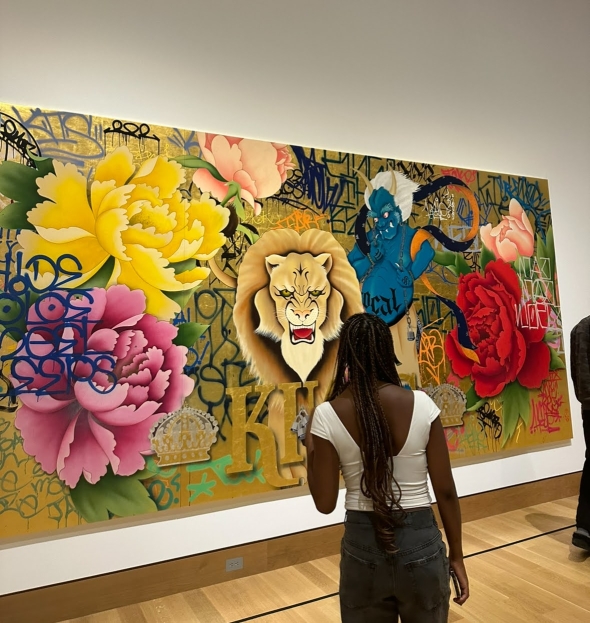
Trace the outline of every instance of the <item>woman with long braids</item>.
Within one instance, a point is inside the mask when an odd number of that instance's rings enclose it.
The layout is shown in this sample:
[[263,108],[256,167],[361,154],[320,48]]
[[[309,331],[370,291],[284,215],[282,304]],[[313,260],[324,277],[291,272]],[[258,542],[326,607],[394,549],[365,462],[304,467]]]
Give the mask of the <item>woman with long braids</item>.
[[[332,513],[337,503],[340,470],[346,486],[346,517],[341,559],[340,602],[343,623],[390,623],[401,619],[402,623],[445,623],[448,618],[451,571],[456,575],[461,592],[454,601],[462,606],[469,596],[468,580],[463,560],[460,507],[450,466],[450,460],[438,408],[425,393],[403,389],[396,369],[397,360],[390,331],[384,321],[371,314],[356,314],[346,321],[341,332],[334,383],[327,401],[317,406],[307,429],[308,482],[316,506],[321,513]],[[432,510],[427,481],[429,473],[449,544],[449,558]]]

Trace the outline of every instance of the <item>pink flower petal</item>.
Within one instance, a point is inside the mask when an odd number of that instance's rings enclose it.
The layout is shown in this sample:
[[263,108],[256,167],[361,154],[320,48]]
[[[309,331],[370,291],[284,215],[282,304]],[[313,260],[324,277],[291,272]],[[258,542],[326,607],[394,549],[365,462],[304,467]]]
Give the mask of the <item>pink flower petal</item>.
[[[79,410],[77,411],[76,416],[69,422],[68,427],[62,439],[58,453],[56,470],[59,477],[63,479],[61,473],[65,466],[65,459],[71,454],[71,445],[74,439],[76,425],[81,415],[84,418],[88,415],[85,412],[81,414]],[[74,484],[77,483],[77,477],[76,480]]]
[[170,384],[169,379],[171,375],[171,370],[159,370],[149,385],[149,396],[150,400],[161,401],[163,398]]
[[120,427],[110,427],[115,436],[116,442],[115,453],[121,460],[117,474],[125,476],[134,474],[145,467],[145,460],[143,455],[151,453],[150,434],[150,430],[158,421],[162,417],[162,413],[157,413],[134,426]]
[[257,197],[259,196],[256,184],[249,173],[246,171],[238,171],[235,176],[235,181],[240,184],[242,193],[244,193],[248,196]]
[[99,444],[90,427],[88,413],[79,417],[74,430],[73,440],[69,447],[69,455],[64,457],[64,466],[59,472],[59,476],[69,487],[75,488],[82,474],[90,484],[95,484],[106,474],[109,458]]
[[282,182],[280,173],[276,164],[277,160],[277,151],[273,144],[268,142],[249,139],[245,139],[240,142],[241,160],[244,170],[247,171],[256,184],[258,198],[268,197],[274,194],[280,189]]
[[118,360],[116,370],[117,374],[126,374],[124,368],[136,362],[136,365],[140,365],[136,358],[140,355],[144,354],[145,347],[148,346],[148,340],[142,331],[138,329],[133,331],[126,331],[122,332],[123,338],[123,342],[120,349],[118,347],[116,350]]
[[164,353],[159,348],[153,347],[147,350],[147,358],[140,365],[140,370],[148,368],[154,378],[159,370],[161,370],[164,363]]
[[213,197],[219,201],[223,200],[227,194],[228,190],[228,185],[224,182],[214,179],[210,172],[204,169],[198,169],[193,176],[193,181],[195,184],[203,193],[208,192]]
[[480,235],[482,242],[485,246],[487,248],[495,254],[496,248],[495,241],[492,237],[492,224],[488,224],[480,228]]
[[63,439],[66,434],[71,420],[75,417],[76,411],[66,406],[60,411],[50,412],[41,412],[24,404],[16,412],[15,425],[23,437],[23,447],[26,453],[34,457],[46,473],[50,474],[56,471],[58,455]]
[[172,346],[172,342],[176,337],[178,333],[178,328],[167,322],[159,321],[153,316],[149,315],[145,315],[137,325],[137,329],[142,331],[147,341],[150,346],[155,346],[164,352]]
[[133,405],[137,406],[148,400],[149,387],[145,386],[131,386],[130,384],[127,396],[124,402],[124,405]]
[[19,395],[21,402],[33,411],[45,414],[61,412],[74,402],[74,398],[65,400],[61,400],[49,394],[45,394],[37,395],[33,393],[23,393]]
[[125,381],[131,386],[149,386],[152,381],[152,375],[150,369],[144,369],[137,372],[138,373],[131,374],[125,377]]
[[113,353],[118,341],[119,335],[114,329],[104,328],[96,331],[89,337],[87,345],[88,349],[98,352]]
[[111,411],[105,412],[104,411],[97,414],[96,419],[102,424],[109,426],[134,426],[143,421],[157,412],[159,408],[159,403],[154,401],[147,401],[138,407],[134,405],[127,405],[121,406]]
[[126,285],[117,285],[109,288],[106,292],[106,304],[102,318],[101,327],[113,328],[140,315],[145,311],[146,301],[145,294],[140,290],[130,290]]
[[228,181],[233,181],[235,173],[243,168],[241,160],[241,146],[243,142],[231,144],[225,136],[221,135],[216,135],[211,142],[211,151],[215,159],[215,166],[222,177]]
[[114,451],[116,444],[114,436],[112,432],[102,426],[95,420],[91,416],[88,419],[89,426],[92,433],[98,444],[109,460],[114,473],[116,474],[121,460],[114,454]]
[[127,383],[117,384],[110,391],[104,392],[100,391],[90,383],[82,382],[77,382],[74,386],[75,395],[80,405],[92,413],[106,411],[110,411],[120,406],[126,398],[128,387]]
[[512,262],[516,260],[518,255],[518,251],[516,245],[509,238],[505,238],[497,243],[497,256],[506,262]]
[[113,355],[116,359],[120,360],[124,358],[127,354],[129,350],[134,332],[129,330],[125,330],[123,331],[117,332],[118,338],[114,349],[113,350]]
[[191,394],[194,388],[194,380],[182,373],[186,363],[187,351],[186,347],[174,345],[166,351],[164,369],[171,370],[170,380],[170,384],[162,403],[162,411],[166,413],[172,412],[180,408],[185,398]]

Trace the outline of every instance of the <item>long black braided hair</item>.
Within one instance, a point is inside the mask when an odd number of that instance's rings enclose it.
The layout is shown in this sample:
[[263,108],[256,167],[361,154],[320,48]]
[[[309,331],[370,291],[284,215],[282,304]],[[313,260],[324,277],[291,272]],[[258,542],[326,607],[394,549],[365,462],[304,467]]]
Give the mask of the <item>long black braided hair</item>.
[[389,329],[385,322],[375,315],[363,313],[351,316],[344,324],[340,334],[335,377],[328,398],[329,402],[349,387],[352,392],[360,434],[360,447],[364,469],[361,481],[361,492],[373,502],[375,528],[378,540],[386,552],[393,553],[397,551],[395,543],[395,529],[399,524],[403,510],[399,504],[401,490],[393,475],[393,440],[380,398],[378,389],[384,382],[402,386],[396,367],[399,363],[394,351],[393,340]]

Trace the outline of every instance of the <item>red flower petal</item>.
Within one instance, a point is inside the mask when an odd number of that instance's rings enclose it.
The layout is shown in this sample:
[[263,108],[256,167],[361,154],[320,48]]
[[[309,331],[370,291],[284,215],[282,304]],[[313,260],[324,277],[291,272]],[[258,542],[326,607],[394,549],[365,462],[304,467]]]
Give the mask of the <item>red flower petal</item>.
[[466,357],[462,352],[457,340],[457,328],[454,328],[447,336],[445,343],[445,349],[453,370],[459,377],[465,377],[471,375],[472,367],[474,362]]
[[549,346],[543,342],[536,342],[528,345],[525,362],[517,377],[517,379],[521,385],[529,389],[534,389],[539,388],[544,380],[548,377],[551,357]]
[[517,303],[520,302],[522,294],[520,283],[517,274],[509,264],[501,260],[497,260],[488,263],[485,268],[485,274],[492,277],[508,291]]

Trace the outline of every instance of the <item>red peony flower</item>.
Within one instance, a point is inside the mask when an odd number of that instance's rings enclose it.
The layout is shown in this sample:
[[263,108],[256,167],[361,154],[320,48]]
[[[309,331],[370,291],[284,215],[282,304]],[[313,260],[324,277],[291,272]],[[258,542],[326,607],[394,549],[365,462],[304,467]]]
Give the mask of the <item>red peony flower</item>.
[[[460,377],[471,376],[477,395],[481,397],[492,397],[500,394],[507,384],[517,381],[524,387],[531,389],[538,388],[548,375],[551,357],[548,345],[544,343],[545,329],[541,327],[532,329],[517,326],[517,316],[522,294],[518,277],[510,265],[501,260],[488,262],[483,273],[472,273],[460,277],[458,289],[457,304],[465,314],[469,333],[479,359],[479,364],[465,356],[458,342],[457,327],[447,335],[445,346],[453,371]],[[527,303],[529,313],[522,313],[523,318],[534,317],[534,303]]]

